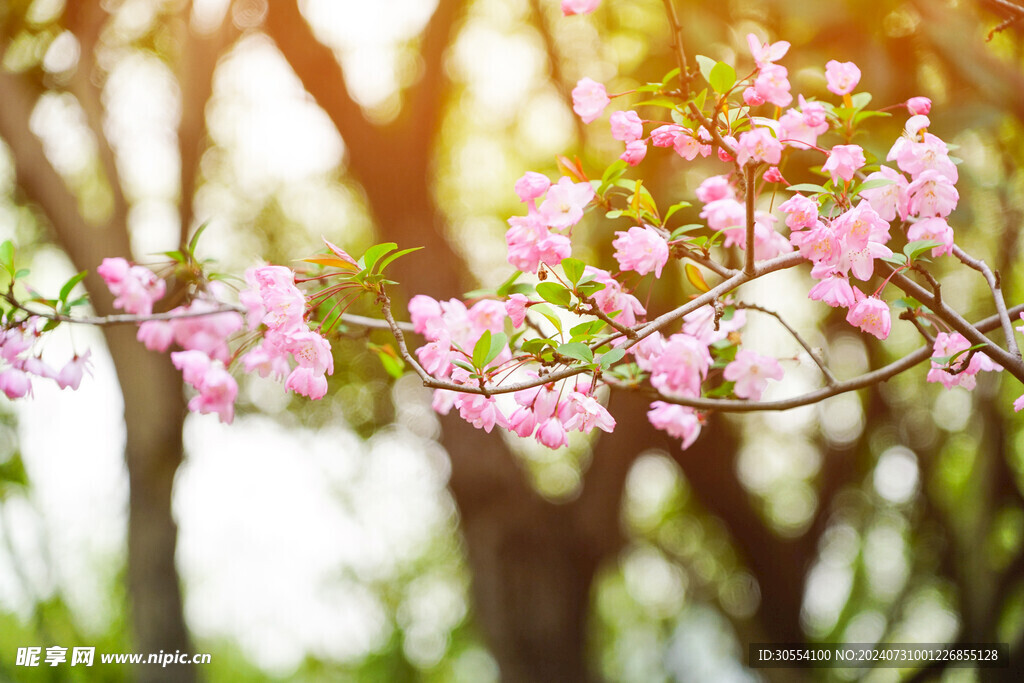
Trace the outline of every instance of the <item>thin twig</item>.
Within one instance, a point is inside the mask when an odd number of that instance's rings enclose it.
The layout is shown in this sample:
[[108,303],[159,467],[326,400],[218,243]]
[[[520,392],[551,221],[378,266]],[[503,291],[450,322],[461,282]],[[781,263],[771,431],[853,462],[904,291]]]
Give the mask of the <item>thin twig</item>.
[[601,310],[599,306],[591,296],[580,295],[581,301],[589,305],[591,310],[583,312],[588,315],[592,315],[598,318],[630,339],[637,339],[637,332],[633,329],[623,325],[614,320]]
[[682,86],[682,91],[683,97],[688,97],[689,93],[689,85],[692,78],[689,68],[682,38],[682,26],[672,0],[663,0],[667,17],[670,25],[672,36],[672,42],[670,46],[675,54],[677,65],[680,71],[680,82]]
[[782,325],[810,356],[824,376],[829,387],[837,385],[838,381],[820,356],[800,334],[791,326],[786,322],[778,312],[771,310],[755,304],[743,303],[734,304],[737,309],[744,309],[757,311],[772,316]]
[[744,169],[745,177],[745,200],[746,220],[745,231],[746,237],[744,273],[751,277],[755,271],[755,222],[754,217],[755,213],[754,206],[754,165],[751,161]]
[[1020,360],[1021,353],[1018,347],[1011,321],[1007,313],[1005,301],[1002,292],[999,278],[983,260],[974,258],[968,255],[960,246],[953,244],[953,253],[959,260],[969,267],[978,271],[983,275],[990,288],[1000,320],[1008,351]]

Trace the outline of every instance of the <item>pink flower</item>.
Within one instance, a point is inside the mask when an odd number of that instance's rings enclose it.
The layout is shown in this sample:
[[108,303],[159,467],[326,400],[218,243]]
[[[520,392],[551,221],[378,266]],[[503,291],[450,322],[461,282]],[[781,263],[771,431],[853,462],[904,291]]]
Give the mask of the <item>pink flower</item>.
[[[735,310],[730,318],[724,315],[716,320],[718,315],[714,307],[710,305],[705,305],[686,315],[683,321],[683,332],[696,338],[705,344],[710,345],[727,338],[729,334],[742,328],[746,321],[746,312],[742,310]],[[662,352],[659,347],[658,353]]]
[[583,122],[588,124],[600,117],[606,107],[610,102],[604,85],[586,77],[580,80],[572,91],[573,109]]
[[641,140],[634,140],[627,142],[625,151],[619,158],[625,161],[631,166],[636,166],[645,158],[647,151],[647,146],[645,141]]
[[878,187],[862,190],[859,195],[869,202],[872,207],[884,221],[893,221],[897,215],[904,220],[907,213],[907,200],[906,189],[908,185],[906,177],[891,168],[886,166],[881,166],[879,170],[866,176],[865,182],[876,180],[890,180],[889,184]]
[[150,315],[155,301],[161,299],[165,293],[166,283],[147,268],[140,266],[130,266],[123,258],[106,258],[96,270],[104,279],[115,299],[113,305],[135,315]]
[[895,158],[900,169],[909,174],[915,180],[923,171],[931,169],[936,171],[947,178],[950,182],[955,184],[958,179],[958,172],[956,166],[949,157],[947,145],[938,137],[929,133],[924,133],[920,141],[902,138],[903,144],[899,145],[895,153]]
[[267,265],[248,269],[244,275],[250,288],[239,298],[247,308],[247,317],[250,329],[254,329],[259,323],[253,324],[257,320],[273,329],[287,327],[301,323],[305,315],[306,301],[304,296],[295,285],[294,280],[295,275],[292,270],[283,266]]
[[0,373],[0,390],[10,399],[22,398],[31,392],[31,380],[28,374],[16,368],[8,368]]
[[173,365],[183,373],[183,378],[185,382],[197,388],[201,385],[204,378],[211,365],[211,359],[204,353],[197,350],[187,350],[189,351],[172,352],[170,355]]
[[648,419],[655,428],[665,431],[671,436],[682,440],[682,450],[688,448],[699,436],[701,428],[701,420],[699,415],[691,408],[655,400],[651,405],[651,409],[648,413]]
[[600,0],[561,0],[561,8],[565,16],[590,14],[600,5]]
[[643,316],[646,312],[643,306],[636,297],[624,291],[621,284],[617,281],[606,271],[587,266],[584,272],[588,275],[592,275],[595,281],[605,285],[605,288],[596,292],[593,297],[601,311],[609,315],[618,322],[627,326],[635,325],[638,316]]
[[751,33],[746,36],[750,51],[758,67],[762,69],[765,65],[778,60],[784,57],[790,47],[790,43],[786,41],[780,41],[770,44],[766,42],[762,44],[755,34]]
[[712,230],[723,230],[733,227],[737,227],[745,225],[746,214],[745,207],[735,199],[729,198],[724,198],[707,203],[699,214],[700,217],[705,219]]
[[615,233],[617,237],[612,244],[617,250],[614,255],[623,270],[634,270],[642,276],[654,271],[656,278],[660,278],[662,270],[669,257],[669,250],[667,242],[656,229],[648,225],[642,228],[634,226],[626,232],[619,231]]
[[707,344],[693,336],[683,333],[677,333],[669,337],[665,342],[664,351],[660,357],[654,360],[651,371],[651,384],[663,394],[677,396],[695,397],[700,395],[700,385],[706,377],[712,361]]
[[540,262],[551,264],[559,263],[571,254],[571,243],[566,236],[550,233],[546,226],[542,224],[538,213],[527,216],[516,216],[509,219],[510,228],[506,233],[509,263],[522,272],[537,272]]
[[548,177],[540,173],[528,171],[515,183],[515,191],[522,202],[526,202],[537,199],[547,191],[551,184]]
[[520,406],[508,417],[508,429],[523,438],[533,435],[535,429],[537,424],[537,420],[534,411],[527,407]]
[[756,128],[741,134],[736,148],[737,156],[736,161],[741,166],[745,165],[748,161],[763,162],[776,166],[781,160],[782,145],[771,133],[767,128]]
[[875,336],[881,340],[886,339],[890,333],[891,325],[890,311],[887,303],[875,297],[871,296],[861,300],[850,309],[846,318],[847,322]]
[[935,170],[930,169],[922,172],[907,188],[909,214],[922,217],[948,216],[957,205],[959,198],[958,192],[948,178]]
[[643,126],[642,121],[635,111],[616,111],[611,114],[610,119],[612,137],[617,140],[628,143],[643,137]]
[[675,144],[676,138],[683,134],[684,130],[681,126],[674,124],[667,124],[658,127],[651,131],[650,138],[653,145],[660,148],[671,147]]
[[497,333],[503,330],[507,315],[504,303],[493,299],[482,299],[472,306],[467,313],[469,321],[472,326],[474,337],[478,338],[484,331],[489,330],[493,333]]
[[424,295],[416,295],[409,301],[408,308],[409,314],[414,327],[414,331],[420,334],[427,334],[428,328],[435,327],[442,325],[441,320],[442,311],[440,303],[431,297]]
[[953,252],[954,236],[953,231],[945,219],[940,217],[934,217],[918,220],[908,228],[907,237],[909,241],[926,240],[934,240],[943,244],[931,250],[931,257],[937,257],[944,254],[949,254]]
[[286,381],[285,385],[287,389],[314,400],[319,400],[326,395],[328,388],[328,382],[323,373],[318,373],[314,368],[300,366],[293,369]]
[[818,219],[818,206],[816,202],[800,194],[795,194],[791,198],[779,205],[779,210],[787,214],[786,225],[792,230],[797,230],[807,227],[813,227],[816,223]]
[[57,375],[55,379],[61,389],[70,388],[76,391],[79,387],[84,373],[88,371],[90,366],[89,359],[92,352],[87,350],[84,354],[80,356],[76,354],[61,370]]
[[268,343],[261,343],[241,357],[241,361],[246,372],[250,373],[256,372],[262,377],[272,376],[278,380],[284,379],[289,374],[290,368],[286,352]]
[[735,194],[728,180],[727,176],[720,175],[710,177],[704,180],[696,190],[696,195],[699,201],[705,203],[709,203],[719,199],[734,198]]
[[1019,412],[1024,409],[1024,394],[1015,400],[1013,404],[1013,409],[1014,407],[1015,412]]
[[139,326],[137,334],[137,340],[145,345],[146,348],[152,351],[165,352],[170,346],[174,339],[174,328],[169,321],[155,320],[142,322]]
[[932,104],[931,100],[926,97],[918,96],[907,100],[906,105],[908,112],[912,115],[929,115]]
[[709,153],[709,147],[691,135],[690,131],[685,131],[676,137],[673,143],[673,150],[682,158],[691,161],[699,154],[706,157]]
[[334,367],[330,344],[324,337],[304,326],[285,331],[282,338],[282,347],[292,354],[299,366],[313,369],[316,374],[333,374]]
[[790,233],[790,243],[799,249],[802,256],[816,264],[836,265],[842,254],[841,243],[831,226],[818,221],[812,229],[806,232],[802,231]]
[[569,397],[567,412],[571,415],[564,423],[565,430],[577,429],[588,434],[595,427],[607,432],[612,432],[615,427],[616,422],[606,409],[595,399],[575,390]]
[[851,93],[856,87],[861,77],[861,73],[858,67],[852,62],[847,62],[841,63],[835,60],[831,60],[826,65],[826,73],[827,87],[830,92],[841,96]]
[[746,87],[741,95],[745,104],[751,107],[758,106],[765,103],[765,98],[761,96],[753,86]]
[[[941,383],[947,390],[958,385],[971,391],[976,385],[976,374],[981,371],[997,371],[1002,369],[981,352],[972,353],[968,350],[972,344],[958,332],[949,333],[941,332],[936,335],[930,369],[927,376],[927,381]],[[941,363],[936,361],[937,358],[943,359]],[[948,360],[953,356],[957,357],[953,360]]]
[[762,178],[765,182],[772,183],[781,183],[786,182],[778,167],[772,166],[763,173]]
[[488,433],[497,425],[504,428],[508,428],[508,421],[499,409],[494,397],[487,397],[477,394],[459,394],[455,399],[454,405],[459,409],[461,417],[478,429],[482,428]]
[[542,424],[538,429],[535,436],[536,440],[543,445],[551,449],[556,449],[568,445],[567,434],[565,428],[561,422],[557,417],[551,417]]
[[782,107],[790,106],[793,98],[790,93],[791,85],[788,79],[788,72],[786,68],[775,64],[765,64],[760,70],[753,87],[760,98],[777,106]]
[[237,396],[238,388],[236,380],[218,363],[210,367],[204,376],[201,384],[198,388],[201,393],[189,400],[188,407],[192,412],[217,414],[222,423],[232,423],[234,415],[234,402]]
[[505,305],[505,310],[508,316],[511,320],[514,328],[519,328],[525,320],[529,299],[524,295],[516,293],[511,295]]
[[570,178],[562,176],[556,184],[551,186],[545,199],[538,208],[538,212],[545,225],[558,229],[571,227],[582,219],[585,208],[594,197],[594,188],[589,182],[576,183]]
[[848,278],[837,274],[833,274],[823,278],[809,291],[809,299],[822,301],[833,307],[849,307],[855,304],[857,297],[850,283]]
[[818,136],[826,132],[829,126],[823,106],[816,102],[808,102],[801,96],[799,97],[801,112],[790,108],[779,120],[779,139],[789,146],[800,149],[806,149],[817,144]]
[[885,244],[889,238],[889,223],[881,218],[867,202],[862,202],[855,207],[845,212],[833,220],[832,225],[836,235],[844,241],[844,247],[848,250],[857,250],[864,249],[870,240]]
[[726,380],[735,382],[734,392],[737,397],[750,399],[756,401],[760,399],[767,385],[769,379],[777,381],[783,379],[784,371],[775,358],[760,355],[752,351],[743,349],[737,352],[735,359],[726,366],[723,375]]
[[836,145],[832,149],[826,162],[822,168],[822,172],[827,172],[831,175],[833,183],[837,183],[839,179],[849,182],[853,177],[854,173],[866,163],[862,148],[857,145]]

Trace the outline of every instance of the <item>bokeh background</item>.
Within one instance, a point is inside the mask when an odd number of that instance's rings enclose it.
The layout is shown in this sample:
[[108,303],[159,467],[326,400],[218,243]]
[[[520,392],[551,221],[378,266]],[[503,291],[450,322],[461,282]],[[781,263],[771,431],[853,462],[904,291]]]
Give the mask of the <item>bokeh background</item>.
[[[287,396],[277,384],[245,378],[234,425],[185,413],[181,378],[164,356],[144,351],[130,329],[73,329],[46,344],[48,358],[92,348],[95,374],[74,394],[37,385],[33,401],[0,402],[0,680],[515,681],[978,680],[974,669],[796,671],[746,669],[746,642],[1008,641],[1014,666],[994,676],[1019,681],[1024,660],[1024,432],[1009,406],[1022,388],[989,376],[971,393],[926,385],[921,367],[880,386],[786,413],[715,417],[687,452],[648,425],[642,400],[612,395],[617,432],[554,453],[434,415],[416,380],[391,381],[367,346],[387,337],[350,330],[338,335],[331,392],[317,404]],[[504,219],[521,211],[511,186],[526,169],[556,175],[555,154],[575,154],[596,173],[619,154],[603,122],[583,127],[570,111],[569,89],[586,75],[619,92],[662,77],[674,64],[662,1],[607,0],[589,17],[562,18],[556,0],[7,0],[0,5],[0,239],[13,239],[42,292],[116,254],[144,262],[183,243],[201,222],[209,222],[198,253],[237,273],[261,259],[287,264],[318,249],[321,235],[355,253],[380,240],[427,248],[395,264],[401,292],[446,298],[505,280]],[[1022,300],[1020,229],[1024,211],[1024,19],[988,36],[1005,19],[1024,14],[1013,0],[677,1],[688,52],[747,63],[746,33],[794,44],[784,61],[796,91],[825,99],[823,68],[828,59],[857,62],[878,107],[923,94],[934,100],[932,131],[959,148],[961,203],[951,221],[962,245],[1000,270],[1009,300]],[[920,343],[904,323],[883,348],[805,298],[807,275],[787,274],[751,293],[786,313],[827,354],[840,377],[892,360]],[[197,668],[16,668],[16,648],[93,645],[104,652],[210,651],[213,664]],[[690,198],[701,178],[722,168],[653,153],[642,167],[647,185],[662,202]],[[941,264],[944,298],[972,319],[992,314],[983,279]],[[592,214],[577,232],[576,255],[608,263],[614,223]],[[758,348],[795,358],[784,394],[813,384],[815,376],[770,328],[748,330]],[[882,157],[903,126],[900,116],[874,120],[863,144]],[[670,271],[680,286],[651,292],[650,309],[666,309],[686,295],[681,272]],[[97,312],[112,310],[102,282],[86,279]]]

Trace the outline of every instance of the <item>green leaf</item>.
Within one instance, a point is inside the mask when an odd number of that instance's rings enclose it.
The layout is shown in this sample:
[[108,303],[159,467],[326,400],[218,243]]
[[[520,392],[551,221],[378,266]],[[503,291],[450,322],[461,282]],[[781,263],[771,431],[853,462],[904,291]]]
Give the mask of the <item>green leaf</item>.
[[675,240],[687,233],[706,227],[701,224],[686,224],[673,230],[670,236],[670,241]]
[[542,351],[549,346],[554,347],[558,345],[554,340],[545,338],[534,338],[526,341],[522,344],[521,349],[524,353],[532,354],[536,354]]
[[726,93],[732,88],[736,81],[736,73],[734,68],[730,65],[724,62],[717,62],[712,68],[708,76],[708,81],[711,86],[717,93],[722,94]]
[[187,249],[189,254],[194,255],[199,239],[209,225],[209,221],[206,221],[199,226],[190,240]]
[[828,189],[820,185],[805,183],[800,183],[802,184],[791,185],[786,188],[791,191],[798,192],[812,192],[816,193],[823,192],[829,192]]
[[425,247],[415,247],[413,248],[408,248],[397,252],[388,256],[381,261],[377,265],[375,269],[377,273],[382,273],[384,269],[394,261],[399,258],[410,253],[423,249]]
[[607,371],[611,366],[611,365],[620,360],[624,357],[625,351],[621,348],[614,348],[601,356],[600,363],[601,369]]
[[405,365],[404,360],[399,357],[397,358],[388,354],[382,353],[377,355],[378,356],[385,370],[388,374],[396,379],[401,378],[404,373],[404,369]]
[[712,390],[709,391],[704,394],[706,398],[718,398],[728,396],[732,394],[736,382],[723,382],[722,384]]
[[3,266],[13,278],[15,274],[14,265],[14,246],[12,240],[5,240],[0,246],[0,266]]
[[865,92],[860,92],[852,95],[851,99],[854,109],[862,109],[870,103],[872,99],[872,94]]
[[587,282],[582,284],[577,285],[576,291],[582,296],[590,297],[595,293],[606,288],[606,284],[599,282]]
[[682,201],[672,205],[668,208],[664,217],[664,222],[667,222],[672,215],[681,209],[690,207],[691,203],[684,201]]
[[869,180],[857,186],[853,191],[854,194],[858,194],[864,191],[893,184],[896,181],[886,178],[878,178]]
[[933,240],[917,240],[909,243],[904,247],[903,252],[911,262],[926,252],[937,247],[943,246],[943,243]]
[[589,338],[598,333],[606,324],[602,321],[598,320],[596,321],[590,321],[579,324],[570,329],[570,334],[573,338],[573,341],[582,341],[582,338]]
[[704,79],[710,83],[712,72],[717,63],[717,61],[703,55],[696,55],[696,60],[697,60],[700,72]]
[[508,340],[507,336],[501,332],[492,334],[490,341],[490,347],[488,351],[482,367],[486,367],[499,356],[503,349],[506,347]]
[[86,277],[88,271],[81,271],[66,282],[61,289],[59,293],[59,300],[62,302],[66,301],[74,287]]
[[476,343],[473,350],[472,357],[474,368],[481,369],[486,366],[486,358],[490,352],[492,339],[492,334],[490,330],[485,330]]
[[530,307],[530,311],[538,313],[542,315],[549,320],[559,333],[563,332],[563,328],[561,320],[554,310],[550,308],[547,304],[535,304]]
[[593,353],[589,347],[580,342],[568,342],[558,346],[556,352],[560,355],[587,363],[593,362]]
[[553,282],[541,282],[536,287],[538,295],[546,301],[558,306],[567,307],[571,304],[571,294],[569,290],[561,284]]
[[26,268],[21,268],[16,271],[14,275],[14,279],[21,279],[26,277],[30,274],[30,270]]
[[581,261],[575,258],[567,257],[561,261],[561,265],[568,280],[573,284],[578,283],[583,274],[586,265]]
[[606,218],[613,219],[621,217],[625,213],[621,210],[615,209],[607,212],[606,214]]
[[903,266],[907,264],[907,257],[902,254],[895,253],[890,257],[882,257],[881,260],[899,266]]
[[383,256],[397,248],[397,243],[389,242],[371,246],[364,254],[361,260],[364,270],[372,270],[377,261]]
[[521,272],[517,270],[497,288],[496,292],[497,296],[502,297],[514,292],[510,291],[513,285],[522,274]]
[[665,86],[674,78],[680,75],[680,70],[678,67],[671,70],[666,74],[661,83],[661,86]]

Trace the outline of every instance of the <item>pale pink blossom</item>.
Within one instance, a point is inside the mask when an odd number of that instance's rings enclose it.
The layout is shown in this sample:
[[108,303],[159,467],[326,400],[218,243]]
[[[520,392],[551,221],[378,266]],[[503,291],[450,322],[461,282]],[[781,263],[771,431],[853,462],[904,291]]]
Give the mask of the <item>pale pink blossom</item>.
[[779,138],[784,144],[799,149],[807,149],[816,145],[818,137],[828,130],[829,125],[822,104],[815,102],[808,102],[800,95],[800,111],[789,109],[779,120]]
[[958,172],[956,166],[949,157],[947,145],[938,137],[930,133],[923,133],[921,141],[907,139],[896,149],[895,158],[900,169],[910,175],[912,179],[916,179],[924,170],[934,170],[945,177],[954,185],[958,180]]
[[821,171],[830,173],[833,183],[837,183],[839,179],[849,182],[857,170],[864,166],[866,160],[862,148],[857,145],[836,145],[831,150],[828,158]]
[[519,328],[523,323],[526,317],[528,303],[529,299],[523,294],[516,293],[511,295],[505,304],[505,310],[512,323],[514,328]]
[[551,184],[549,178],[543,174],[531,171],[527,171],[515,184],[515,192],[522,202],[527,202],[539,198],[547,191]]
[[931,109],[932,103],[930,99],[922,96],[914,97],[907,100],[906,105],[908,112],[912,115],[928,115]]
[[611,114],[610,118],[611,134],[614,139],[627,143],[639,139],[643,137],[643,126],[642,121],[635,111],[616,111]]
[[624,232],[620,231],[616,232],[616,238],[612,243],[616,250],[614,256],[623,270],[634,270],[642,276],[653,271],[656,278],[660,278],[663,267],[667,263],[669,255],[668,244],[662,235],[652,226],[647,225],[642,228],[635,226]]
[[745,225],[746,211],[744,205],[732,198],[725,198],[706,203],[699,215],[707,221],[709,228],[716,231]]
[[742,93],[742,97],[745,104],[751,107],[759,106],[765,103],[766,99],[758,93],[756,88],[752,86],[748,86]]
[[75,354],[73,358],[60,370],[55,379],[61,389],[70,388],[73,390],[78,390],[85,371],[91,374],[90,367],[90,361],[91,351],[87,351],[81,355]]
[[844,243],[845,249],[856,250],[864,249],[870,240],[884,244],[889,240],[889,223],[881,218],[868,202],[862,202],[855,207],[845,212],[833,220],[832,225],[834,232]]
[[602,312],[606,313],[619,323],[628,326],[634,325],[637,321],[637,316],[643,316],[646,312],[643,306],[636,297],[623,290],[622,285],[606,271],[589,266],[585,267],[585,274],[593,276],[595,281],[605,285],[604,289],[599,290],[593,294],[593,298]]
[[856,303],[857,297],[847,277],[837,274],[831,274],[822,279],[809,291],[809,299],[821,301],[833,307],[850,307]]
[[31,380],[28,374],[21,370],[16,368],[8,368],[0,372],[0,392],[2,392],[10,399],[22,398],[31,392]]
[[700,433],[702,423],[699,415],[691,408],[659,401],[651,403],[651,408],[647,414],[650,422],[655,427],[682,441],[682,449],[686,449],[696,440]]
[[600,5],[600,0],[561,0],[561,8],[565,16],[590,14]]
[[604,85],[586,77],[580,80],[572,91],[573,109],[583,122],[588,124],[600,117],[606,107],[610,102]]
[[478,338],[485,331],[490,330],[493,334],[503,331],[507,315],[504,303],[494,299],[482,299],[476,303],[466,312],[474,333],[474,337]]
[[689,334],[679,333],[670,336],[666,341],[663,354],[653,362],[650,383],[663,394],[673,396],[695,397],[700,395],[700,385],[706,377],[712,361],[707,344]]
[[788,72],[786,68],[775,64],[765,64],[759,71],[753,86],[758,97],[779,107],[785,107],[790,105],[793,99],[790,93],[791,85],[788,79]]
[[328,383],[326,377],[321,373],[316,372],[313,368],[300,366],[292,370],[285,383],[286,389],[314,400],[318,400],[324,397],[328,390]]
[[826,73],[827,87],[830,92],[840,96],[852,93],[858,84],[861,77],[860,69],[852,62],[845,62],[841,63],[835,60],[831,60],[826,65]]
[[791,44],[787,41],[780,41],[773,43],[761,42],[754,33],[750,33],[746,37],[750,51],[758,67],[761,68],[768,64],[779,60],[788,52]]
[[760,355],[750,350],[742,349],[737,352],[735,359],[725,367],[723,375],[726,380],[735,382],[733,391],[737,397],[750,399],[755,401],[760,400],[769,380],[780,381],[784,375],[783,369],[775,358]]
[[585,208],[594,197],[594,190],[592,185],[587,182],[575,183],[571,178],[562,176],[556,184],[552,185],[538,209],[539,216],[547,226],[558,229],[571,227],[582,219]]
[[165,352],[174,341],[174,328],[170,321],[156,320],[142,322],[138,327],[137,336],[137,340],[145,345],[146,348],[152,351]]
[[440,303],[436,300],[426,295],[415,295],[409,302],[407,306],[414,329],[416,333],[423,334],[427,333],[428,329],[437,327],[442,324],[441,319],[442,311]]
[[892,221],[898,216],[902,220],[906,218],[907,212],[907,196],[906,191],[908,184],[906,177],[889,167],[881,166],[879,170],[866,176],[865,182],[880,180],[892,181],[887,184],[878,187],[861,190],[860,196],[869,202],[883,220]]
[[722,175],[707,177],[696,190],[696,195],[699,201],[705,203],[709,203],[721,199],[733,199],[735,196],[734,190],[730,184],[727,176]]
[[673,143],[673,148],[677,155],[689,161],[695,159],[698,154],[706,157],[708,154],[708,146],[704,144],[692,135],[689,130],[677,135]]
[[[998,371],[1002,369],[984,353],[967,351],[972,345],[964,336],[957,332],[948,333],[940,332],[936,336],[933,348],[931,367],[927,375],[927,381],[941,383],[947,389],[957,386],[970,390],[976,386],[976,374],[981,371]],[[944,359],[941,364],[934,359]],[[957,357],[953,360],[947,360],[953,356]]]
[[781,159],[782,145],[771,133],[767,128],[756,128],[741,134],[736,149],[736,161],[741,167],[749,161],[762,162],[777,166]]
[[564,423],[565,430],[577,429],[588,434],[596,427],[606,432],[613,432],[616,422],[606,409],[594,398],[578,391],[574,391],[569,396],[566,412],[570,415]]
[[115,297],[113,305],[129,313],[137,315],[151,315],[153,304],[164,296],[167,284],[146,267],[128,264],[123,258],[105,258],[97,270]]
[[650,138],[652,144],[656,147],[664,148],[673,146],[677,137],[684,133],[684,129],[676,124],[666,124],[658,127],[651,131]]
[[888,304],[876,297],[872,296],[863,299],[851,307],[846,318],[848,323],[883,340],[888,337],[891,327],[891,318]]
[[707,304],[686,315],[683,320],[683,332],[696,338],[706,345],[710,345],[727,338],[729,334],[741,329],[746,323],[746,312],[742,310],[734,310],[731,317],[724,313],[720,318],[714,306]]
[[537,430],[535,437],[538,442],[551,449],[556,449],[568,445],[568,440],[566,430],[561,421],[556,417],[551,417],[542,423]]
[[643,140],[633,140],[626,143],[625,151],[620,155],[620,159],[627,162],[630,166],[636,166],[645,158],[647,151],[647,143]]
[[779,210],[787,215],[785,223],[792,230],[812,227],[818,222],[818,206],[816,202],[798,193],[779,205]]
[[909,241],[932,240],[943,243],[931,250],[931,257],[937,257],[944,254],[952,254],[954,242],[954,232],[944,217],[933,217],[919,220],[911,224],[907,231],[907,237]]
[[192,412],[217,414],[221,422],[230,424],[233,420],[234,414],[234,403],[238,393],[238,386],[236,380],[218,363],[210,367],[204,376],[201,385],[197,387],[199,394],[189,400],[188,407]]
[[520,271],[533,273],[537,272],[540,263],[556,264],[571,254],[571,242],[566,236],[550,232],[540,220],[538,213],[527,216],[514,216],[508,220],[511,227],[506,233],[508,262]]
[[939,216],[944,217],[948,216],[957,205],[959,198],[958,192],[948,178],[935,170],[930,169],[922,172],[907,188],[908,202],[908,214],[922,218]]

